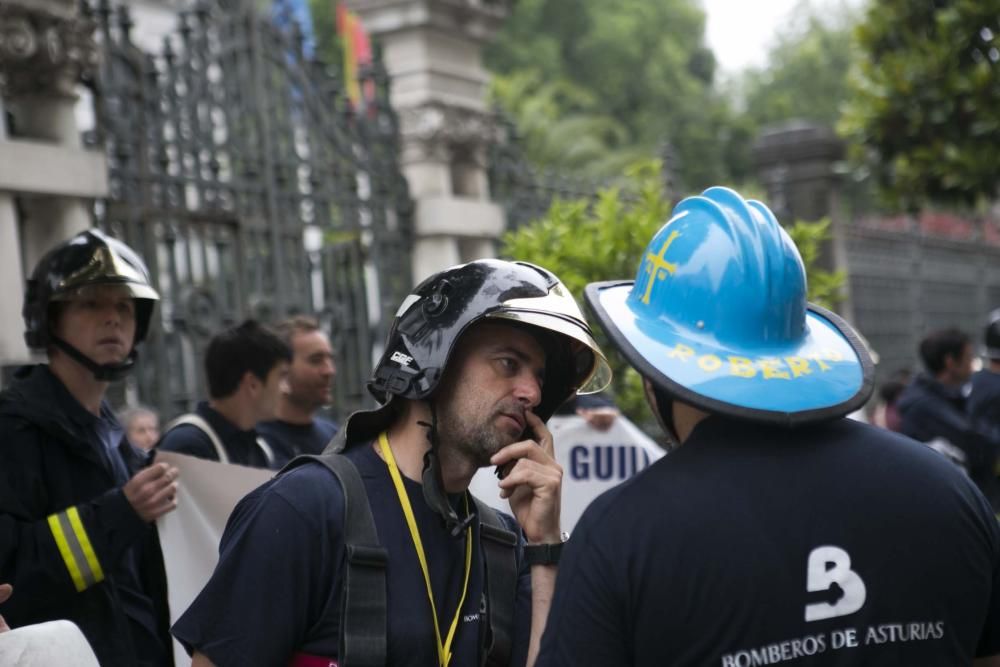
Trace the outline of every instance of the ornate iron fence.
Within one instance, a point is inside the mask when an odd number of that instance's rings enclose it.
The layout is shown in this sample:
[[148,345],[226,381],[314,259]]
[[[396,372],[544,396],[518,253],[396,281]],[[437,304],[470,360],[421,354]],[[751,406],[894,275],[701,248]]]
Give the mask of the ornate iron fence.
[[[854,322],[880,356],[879,375],[881,379],[901,368],[920,369],[917,351],[920,340],[930,331],[955,326],[969,334],[978,348],[987,313],[1000,306],[1000,228],[993,221],[924,213],[919,216],[859,217],[845,227],[849,269],[848,274]],[[943,218],[952,222],[936,230],[932,223]]]
[[188,409],[204,392],[200,361],[209,338],[221,328],[251,315],[265,322],[294,313],[315,313],[332,336],[338,363],[334,411],[341,416],[367,402],[364,384],[395,307],[410,289],[411,203],[398,163],[398,126],[388,102],[388,79],[379,62],[366,76],[369,97],[355,110],[329,68],[304,53],[302,34],[294,21],[276,21],[257,14],[254,2],[234,0],[203,1],[179,16],[179,26],[156,55],[141,51],[132,41],[130,13],[103,0],[94,9],[103,61],[93,86],[96,115],[95,140],[106,148],[110,165],[111,196],[96,206],[97,223],[143,252],[163,299],[137,379],[138,397],[169,416]]

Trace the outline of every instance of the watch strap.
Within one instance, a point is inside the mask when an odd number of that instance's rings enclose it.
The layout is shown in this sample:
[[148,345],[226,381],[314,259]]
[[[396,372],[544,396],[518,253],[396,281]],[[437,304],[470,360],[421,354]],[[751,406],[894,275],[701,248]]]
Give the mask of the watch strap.
[[524,548],[524,556],[525,562],[529,565],[553,565],[558,564],[564,544],[560,543],[526,544]]

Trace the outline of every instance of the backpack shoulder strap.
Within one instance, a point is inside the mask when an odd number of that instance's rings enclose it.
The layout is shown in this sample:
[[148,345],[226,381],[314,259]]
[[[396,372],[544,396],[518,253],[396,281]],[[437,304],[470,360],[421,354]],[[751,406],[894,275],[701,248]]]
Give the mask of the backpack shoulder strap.
[[178,426],[183,425],[193,425],[207,435],[215,449],[220,462],[228,464],[230,461],[222,443],[215,431],[205,419],[194,413],[187,413],[176,418],[167,424],[163,431],[164,435]]
[[275,457],[272,449],[263,436],[258,435],[256,438],[256,444],[262,451],[265,457],[265,459],[269,468],[273,467],[275,461]]
[[340,667],[384,667],[387,657],[387,615],[386,578],[387,552],[379,543],[374,521],[362,479],[355,465],[346,456],[332,453],[314,456],[300,456],[284,470],[311,459],[323,464],[336,476],[343,490],[345,503],[344,532],[343,536],[346,549],[338,659]]
[[496,667],[509,665],[512,653],[514,618],[517,590],[517,569],[516,556],[517,536],[507,528],[494,509],[473,496],[480,519],[480,533],[486,572],[485,588],[488,608],[489,628],[482,664],[487,667]]

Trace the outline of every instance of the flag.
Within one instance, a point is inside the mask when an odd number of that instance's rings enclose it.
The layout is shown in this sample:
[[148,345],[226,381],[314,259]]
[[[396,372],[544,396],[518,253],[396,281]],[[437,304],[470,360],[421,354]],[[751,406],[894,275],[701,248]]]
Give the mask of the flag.
[[372,53],[370,39],[358,16],[347,8],[342,2],[338,2],[336,7],[337,31],[343,46],[344,80],[344,88],[351,103],[356,109],[361,107],[365,101],[371,100],[374,96],[374,86],[372,81],[366,81],[364,85],[364,96],[362,96],[362,89],[358,76],[359,69],[370,66],[372,62]]

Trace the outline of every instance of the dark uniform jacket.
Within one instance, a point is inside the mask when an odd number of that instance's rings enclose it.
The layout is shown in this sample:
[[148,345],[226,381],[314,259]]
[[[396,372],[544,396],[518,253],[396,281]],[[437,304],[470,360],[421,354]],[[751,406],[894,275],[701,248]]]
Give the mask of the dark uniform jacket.
[[967,404],[967,411],[974,424],[979,428],[991,431],[995,434],[1000,432],[1000,373],[985,369],[974,374],[971,383],[971,390]]
[[[14,383],[0,394],[0,581],[14,584],[14,594],[1,611],[11,627],[68,618],[81,628],[102,665],[171,664],[164,572],[155,529],[141,520],[127,501],[95,426],[99,420],[81,406],[45,365],[19,369]],[[146,460],[122,438],[119,448],[127,471],[119,468],[119,475],[134,473]],[[106,402],[102,407],[102,416],[114,419]]]
[[901,432],[944,453],[954,460],[962,458],[961,464],[987,497],[994,509],[1000,509],[1000,491],[994,472],[999,443],[994,440],[989,431],[977,428],[966,414],[966,400],[960,390],[948,387],[925,374],[920,374],[902,393],[898,402],[898,408],[902,419]]

